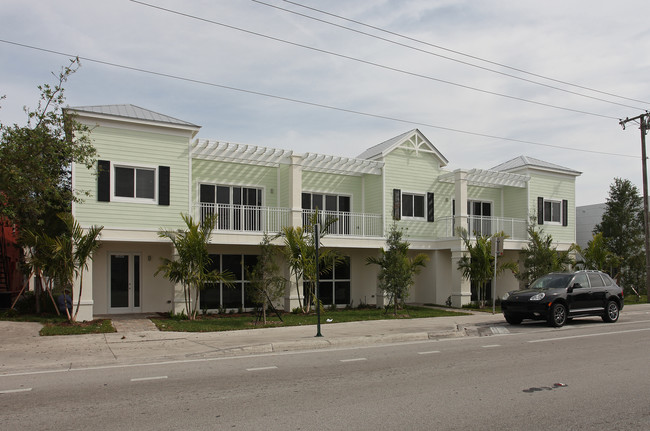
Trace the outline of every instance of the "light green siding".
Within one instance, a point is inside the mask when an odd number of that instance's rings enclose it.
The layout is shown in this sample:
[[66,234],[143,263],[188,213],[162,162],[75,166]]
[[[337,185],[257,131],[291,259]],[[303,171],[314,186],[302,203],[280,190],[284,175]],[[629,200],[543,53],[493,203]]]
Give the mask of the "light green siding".
[[199,184],[208,184],[249,187],[262,189],[263,198],[263,206],[276,207],[277,202],[278,168],[274,167],[259,166],[226,162],[194,159],[192,163],[193,179],[193,202],[198,202]]
[[99,125],[92,130],[91,137],[98,154],[96,159],[110,161],[112,167],[115,163],[136,166],[151,167],[166,166],[170,167],[170,206],[164,206],[155,204],[126,202],[98,202],[97,197],[97,186],[96,166],[91,171],[80,165],[75,165],[75,189],[78,193],[89,192],[82,203],[75,206],[75,217],[82,226],[102,225],[108,228],[157,230],[162,227],[169,228],[179,227],[181,222],[180,213],[188,213],[188,155],[189,135],[183,136],[162,133],[113,128]]
[[383,200],[382,198],[383,194],[382,186],[383,187],[381,175],[364,175],[364,196],[365,194],[364,212],[371,214],[382,214]]
[[575,178],[570,176],[560,175],[531,173],[531,178],[529,182],[529,208],[537,223],[537,201],[538,197],[542,197],[546,200],[560,201],[564,200],[568,200],[568,226],[564,226],[560,223],[550,223],[546,222],[542,227],[546,234],[550,234],[555,242],[564,242],[571,243],[575,242]]
[[[404,193],[422,194],[426,196],[428,192],[434,192],[434,215],[437,219],[441,216],[451,216],[451,204],[448,198],[453,189],[453,185],[444,184],[437,181],[438,176],[445,172],[440,169],[438,160],[433,154],[421,151],[417,153],[413,150],[398,148],[388,154],[384,159],[385,191],[384,189],[386,222],[385,228],[387,232],[393,222],[392,216],[393,202],[393,189],[399,189]],[[414,238],[434,238],[442,235],[435,230],[439,223],[426,222],[426,201],[425,203],[425,219],[403,219],[398,222],[398,226],[405,230],[407,237]]]
[[520,219],[528,221],[529,220],[528,207],[528,192],[527,188],[504,187],[503,194],[503,217],[509,218]]
[[357,176],[323,173],[308,171],[303,171],[302,176],[302,188],[303,192],[331,194],[343,195],[351,197],[351,202],[352,212],[362,212],[362,178]]

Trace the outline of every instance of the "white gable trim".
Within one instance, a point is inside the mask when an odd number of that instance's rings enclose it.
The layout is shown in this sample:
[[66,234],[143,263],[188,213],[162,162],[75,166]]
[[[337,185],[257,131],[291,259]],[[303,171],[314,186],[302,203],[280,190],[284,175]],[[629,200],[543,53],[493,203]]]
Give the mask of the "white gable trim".
[[[470,169],[472,170],[465,171],[468,185],[495,188],[501,188],[507,186],[521,188],[525,188],[531,176],[498,171],[494,171],[478,169]],[[460,171],[461,170],[456,170],[456,171],[445,174],[438,177],[438,181],[448,183],[455,183],[455,172]]]

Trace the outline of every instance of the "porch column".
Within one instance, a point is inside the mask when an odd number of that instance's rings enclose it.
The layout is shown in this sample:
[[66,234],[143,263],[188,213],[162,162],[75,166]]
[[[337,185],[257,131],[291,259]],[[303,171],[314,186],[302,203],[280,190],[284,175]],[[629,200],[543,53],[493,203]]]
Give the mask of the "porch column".
[[452,286],[451,293],[452,307],[461,308],[462,306],[471,302],[471,281],[463,277],[462,271],[458,269],[458,263],[462,257],[468,254],[463,245],[461,249],[452,249],[451,268],[451,278]]
[[291,159],[289,183],[290,188],[289,199],[289,206],[291,210],[291,226],[296,227],[302,226],[302,163],[303,155],[292,155]]
[[294,309],[299,307],[301,302],[304,301],[304,297],[302,295],[302,279],[298,280],[298,289],[295,278],[291,273],[287,264],[285,262],[283,266],[284,270],[284,274],[283,275],[287,281],[286,286],[284,298],[284,312],[290,312]]
[[[455,199],[455,217],[454,221],[456,230],[460,227],[467,229],[468,225],[467,204],[467,172],[459,169],[454,171]],[[453,232],[454,236],[457,232]]]
[[[172,301],[171,304],[171,310],[174,314],[187,313],[186,306],[184,291],[182,284],[178,283],[174,283],[170,282],[171,294]],[[172,245],[170,245],[171,249],[171,260],[178,260],[179,256],[176,248]]]
[[81,280],[80,277],[76,277],[74,283],[74,289],[72,301],[73,305],[72,312],[74,314],[77,308],[77,303],[80,302],[79,313],[77,316],[77,321],[90,321],[94,319],[93,308],[94,303],[93,298],[93,262],[91,261],[88,266],[88,269],[83,271],[83,288],[80,301],[78,301],[80,285]]

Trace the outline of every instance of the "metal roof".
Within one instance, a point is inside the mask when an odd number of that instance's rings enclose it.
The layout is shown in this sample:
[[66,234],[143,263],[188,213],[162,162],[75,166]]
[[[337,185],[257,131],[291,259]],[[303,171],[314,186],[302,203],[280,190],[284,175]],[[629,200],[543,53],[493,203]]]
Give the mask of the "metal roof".
[[97,114],[105,116],[109,116],[161,123],[169,124],[192,128],[199,128],[201,127],[192,123],[159,113],[130,104],[117,104],[115,105],[106,105],[84,106],[65,108],[72,111],[79,112]]
[[493,171],[510,171],[525,168],[535,168],[550,171],[563,173],[576,176],[581,175],[581,172],[555,164],[526,156],[520,156],[492,168]]

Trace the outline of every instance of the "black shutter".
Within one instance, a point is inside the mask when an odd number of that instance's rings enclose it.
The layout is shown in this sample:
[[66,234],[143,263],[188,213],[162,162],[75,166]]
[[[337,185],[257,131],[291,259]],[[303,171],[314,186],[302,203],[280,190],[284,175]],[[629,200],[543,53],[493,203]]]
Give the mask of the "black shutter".
[[544,223],[544,198],[542,197],[538,197],[537,200],[537,221],[539,225],[543,225]]
[[159,194],[158,205],[170,206],[170,167],[166,166],[159,166],[158,170],[159,180]]
[[568,226],[568,200],[562,200],[562,226]]
[[98,160],[98,183],[97,200],[101,202],[110,202],[110,161]]
[[433,222],[434,220],[434,193],[428,191],[427,196],[427,221],[429,222]]
[[393,219],[396,220],[400,220],[401,218],[401,190],[399,189],[393,189]]

